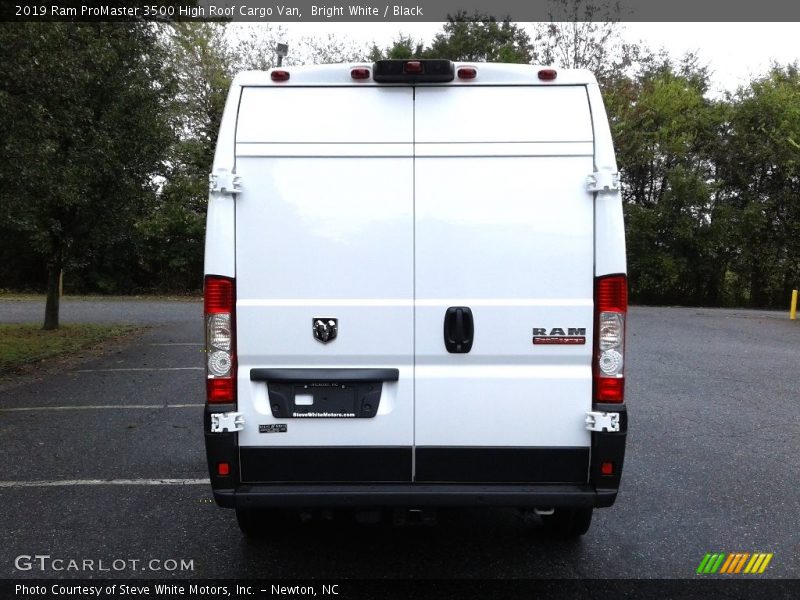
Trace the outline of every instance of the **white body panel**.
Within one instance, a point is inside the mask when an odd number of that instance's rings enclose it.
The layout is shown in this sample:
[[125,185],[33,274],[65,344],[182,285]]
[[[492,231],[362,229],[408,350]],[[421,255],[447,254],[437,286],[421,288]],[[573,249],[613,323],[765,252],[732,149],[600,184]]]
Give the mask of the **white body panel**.
[[[417,159],[415,164],[416,414],[416,444],[422,446],[589,446],[590,436],[580,424],[591,404],[591,338],[593,295],[593,199],[583,188],[586,174],[592,171],[591,121],[585,88],[576,86],[546,89],[526,86],[471,89],[426,88],[416,91]],[[449,306],[470,306],[475,328],[473,348],[467,354],[448,354],[442,343],[442,317]],[[587,329],[587,344],[578,346],[533,346],[532,327],[581,327]],[[449,156],[426,153],[428,142],[439,142],[454,139]],[[552,119],[561,107],[571,118]]]
[[245,89],[239,109],[239,123],[236,136],[237,143],[260,142],[283,143],[365,143],[412,142],[413,113],[410,103],[412,92],[408,87],[384,87],[374,89],[367,93],[355,87],[326,88],[322,87],[276,89],[272,87],[252,87]]
[[[462,87],[456,90],[451,86],[419,88],[416,98],[415,122],[417,143],[441,142],[445,143],[464,142],[472,143],[525,142],[592,142],[591,118],[584,86],[566,86],[554,87],[532,86]],[[563,119],[561,115],[570,115]]]
[[[595,272],[597,276],[611,274],[626,273],[626,254],[623,212],[620,191],[603,194],[595,204],[595,231],[596,259]],[[586,86],[592,109],[595,140],[595,156],[596,170],[604,169],[610,172],[617,172],[617,168],[608,120],[598,85],[594,83]]]
[[[206,242],[204,260],[204,273],[231,277],[235,277],[235,207],[233,197],[229,195],[211,192],[209,200],[206,229]],[[235,135],[241,89],[238,85],[233,85],[228,95],[220,127],[215,154],[213,173],[233,173],[235,169]]]
[[[429,86],[387,85],[350,80],[350,64],[292,69],[290,82],[275,85],[266,73],[244,72],[234,82],[223,120],[214,168],[241,176],[241,193],[210,195],[205,273],[236,276],[237,411],[245,415],[245,429],[238,434],[239,446],[311,447],[331,446],[589,448],[591,439],[583,421],[592,404],[593,288],[595,275],[625,272],[624,231],[619,193],[593,194],[586,191],[586,177],[599,168],[617,170],[607,121],[594,77],[583,71],[561,71],[557,83],[536,81],[536,68],[524,65],[478,65],[478,80]],[[277,419],[272,415],[266,384],[248,378],[253,368],[334,368],[399,368],[399,381],[384,383],[378,413],[370,419]],[[475,326],[474,344],[467,354],[449,354],[443,343],[443,314],[452,306],[471,307]],[[585,328],[585,345],[533,345],[532,328]],[[312,318],[336,317],[340,325],[337,339],[324,345],[312,337]],[[257,426],[288,422],[287,432],[263,436]]]
[[[242,95],[237,142],[237,174],[242,175],[244,190],[237,199],[237,319],[239,372],[238,389],[240,410],[252,425],[280,422],[272,415],[264,382],[250,382],[249,369],[263,367],[399,367],[403,374],[397,383],[384,383],[379,412],[374,418],[335,423],[327,419],[294,419],[286,435],[271,436],[269,444],[296,446],[411,445],[413,441],[413,115],[412,89],[392,88],[365,91],[351,88],[282,89],[246,88]],[[342,335],[325,346],[311,336],[312,319],[327,316],[338,317]],[[257,446],[266,443],[255,425],[239,433],[240,446]],[[281,119],[266,120],[261,116],[274,105]],[[381,118],[381,110],[390,109],[393,119]]]

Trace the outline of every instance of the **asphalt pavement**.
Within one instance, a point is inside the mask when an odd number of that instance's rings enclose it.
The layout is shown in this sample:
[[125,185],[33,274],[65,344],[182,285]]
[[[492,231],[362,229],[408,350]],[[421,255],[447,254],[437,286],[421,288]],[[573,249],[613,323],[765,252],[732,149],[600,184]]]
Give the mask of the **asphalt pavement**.
[[[0,479],[0,572],[8,577],[399,578],[691,578],[706,552],[771,552],[775,555],[763,577],[794,578],[800,577],[800,538],[797,526],[800,509],[800,422],[798,418],[800,322],[790,322],[785,312],[635,307],[629,311],[626,372],[630,427],[621,492],[614,507],[597,510],[589,533],[577,542],[555,542],[524,526],[514,509],[464,509],[443,511],[435,527],[370,526],[348,522],[299,525],[257,544],[241,538],[232,512],[213,505],[208,484],[202,436],[202,310],[200,302],[65,300],[61,320],[149,324],[150,328],[127,344],[58,372],[28,377],[0,386],[0,446],[4,469]],[[0,301],[0,322],[38,321],[44,308],[36,302]],[[51,559],[60,559],[93,562],[93,570],[55,570]],[[16,557],[50,555],[43,570]]]

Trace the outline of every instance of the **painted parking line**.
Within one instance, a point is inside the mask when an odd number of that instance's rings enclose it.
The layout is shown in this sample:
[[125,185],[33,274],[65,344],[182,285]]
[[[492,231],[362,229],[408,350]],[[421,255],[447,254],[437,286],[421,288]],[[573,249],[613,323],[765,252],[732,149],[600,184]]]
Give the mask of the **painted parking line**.
[[186,404],[169,404],[165,405],[161,404],[157,405],[152,404],[146,405],[93,405],[49,406],[23,407],[0,408],[0,412],[18,412],[41,411],[91,410],[118,409],[154,409],[177,408],[187,408],[204,407],[204,403],[188,403]]
[[141,368],[116,368],[94,369],[84,369],[72,371],[76,373],[91,373],[114,372],[135,372],[142,371],[140,372],[155,371],[174,371],[197,370],[204,370],[206,367],[168,367],[154,368],[145,367]]
[[211,481],[207,478],[199,479],[114,479],[110,480],[94,479],[72,480],[53,480],[31,481],[0,481],[0,488],[29,488],[52,487],[89,486],[112,485],[141,485],[145,486],[164,485],[209,485]]

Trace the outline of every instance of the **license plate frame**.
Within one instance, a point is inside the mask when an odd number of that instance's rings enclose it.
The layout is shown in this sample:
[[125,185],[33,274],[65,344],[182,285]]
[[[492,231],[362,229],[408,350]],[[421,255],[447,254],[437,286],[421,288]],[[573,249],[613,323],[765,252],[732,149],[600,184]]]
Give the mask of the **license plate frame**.
[[[280,418],[372,418],[377,414],[382,390],[382,382],[321,382],[269,382],[268,387],[269,400],[273,417]],[[299,395],[304,399],[300,404],[296,403]],[[308,402],[309,395],[313,399]]]

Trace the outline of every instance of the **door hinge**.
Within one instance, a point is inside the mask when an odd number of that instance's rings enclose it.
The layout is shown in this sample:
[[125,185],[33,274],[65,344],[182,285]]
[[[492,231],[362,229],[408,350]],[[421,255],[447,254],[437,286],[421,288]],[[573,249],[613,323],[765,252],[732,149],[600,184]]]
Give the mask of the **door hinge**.
[[232,173],[226,170],[220,170],[209,175],[209,190],[211,193],[234,194],[241,192],[241,176]]
[[244,428],[244,414],[237,412],[229,412],[227,413],[215,413],[211,415],[211,432],[214,433],[242,431]]
[[620,181],[618,172],[613,172],[604,169],[595,172],[588,176],[586,180],[586,188],[588,192],[595,193],[607,193],[619,190]]
[[592,411],[587,412],[585,421],[586,429],[590,431],[601,432],[620,432],[619,413],[612,413]]

